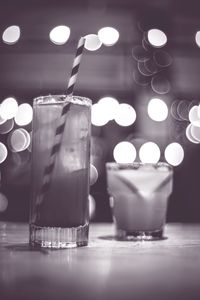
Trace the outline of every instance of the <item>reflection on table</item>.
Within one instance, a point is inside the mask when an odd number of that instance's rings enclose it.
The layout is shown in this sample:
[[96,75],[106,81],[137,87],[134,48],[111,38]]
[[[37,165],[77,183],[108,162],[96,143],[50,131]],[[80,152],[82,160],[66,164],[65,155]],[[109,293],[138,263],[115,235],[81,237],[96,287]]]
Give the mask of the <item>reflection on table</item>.
[[15,299],[41,299],[45,300],[58,299],[132,299],[200,299],[200,224],[167,224],[165,234],[166,238],[160,241],[133,242],[117,241],[114,237],[114,229],[112,224],[90,224],[90,241],[88,247],[60,250],[30,250],[28,243],[28,224],[0,222],[0,300]]

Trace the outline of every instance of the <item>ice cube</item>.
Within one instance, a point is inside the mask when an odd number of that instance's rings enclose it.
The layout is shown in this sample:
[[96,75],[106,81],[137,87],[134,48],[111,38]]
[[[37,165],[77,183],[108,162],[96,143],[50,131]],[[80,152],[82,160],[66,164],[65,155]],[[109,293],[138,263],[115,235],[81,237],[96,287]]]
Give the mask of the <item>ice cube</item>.
[[80,170],[82,168],[81,155],[77,149],[75,148],[79,146],[75,146],[71,145],[70,147],[65,146],[61,146],[61,148],[59,154],[59,160],[58,164],[63,168],[64,168],[67,173]]

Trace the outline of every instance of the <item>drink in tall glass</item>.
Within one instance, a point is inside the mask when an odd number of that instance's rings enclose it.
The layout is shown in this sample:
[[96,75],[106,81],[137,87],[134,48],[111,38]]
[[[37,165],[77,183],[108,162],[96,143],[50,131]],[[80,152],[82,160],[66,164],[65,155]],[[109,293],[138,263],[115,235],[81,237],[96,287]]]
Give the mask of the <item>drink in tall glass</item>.
[[[40,97],[34,100],[33,111],[32,152],[32,189],[30,219],[30,242],[33,246],[38,245],[42,247],[57,248],[66,248],[87,245],[88,241],[89,216],[88,207],[90,149],[90,124],[91,102],[87,98],[72,96],[53,96]],[[62,113],[64,108],[67,108],[64,117],[66,122],[61,126]],[[57,149],[52,157],[53,149]],[[61,134],[56,135],[57,131]],[[48,171],[48,174],[44,173]]]

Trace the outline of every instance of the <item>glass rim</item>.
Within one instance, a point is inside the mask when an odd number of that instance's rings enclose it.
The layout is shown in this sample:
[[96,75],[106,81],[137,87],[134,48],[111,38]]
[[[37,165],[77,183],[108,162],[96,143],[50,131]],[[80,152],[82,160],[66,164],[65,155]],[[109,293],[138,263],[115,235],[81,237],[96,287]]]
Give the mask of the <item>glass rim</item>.
[[[78,100],[79,102],[83,102],[80,104],[86,104],[84,105],[92,106],[92,101],[91,99],[84,96],[75,95],[57,94],[50,94],[48,95],[35,97],[33,100],[33,104],[35,105],[40,104],[54,104],[54,103],[58,104],[58,103],[61,104],[66,102],[75,103],[79,103],[75,101]],[[49,98],[55,98],[55,102],[53,103],[46,103],[44,102]]]
[[106,162],[106,166],[107,170],[111,170],[128,169],[137,169],[144,166],[150,166],[156,168],[154,169],[159,169],[161,167],[165,167],[169,169],[167,170],[173,171],[173,166],[165,162],[159,161],[161,162],[153,163],[138,162],[126,163],[110,162]]

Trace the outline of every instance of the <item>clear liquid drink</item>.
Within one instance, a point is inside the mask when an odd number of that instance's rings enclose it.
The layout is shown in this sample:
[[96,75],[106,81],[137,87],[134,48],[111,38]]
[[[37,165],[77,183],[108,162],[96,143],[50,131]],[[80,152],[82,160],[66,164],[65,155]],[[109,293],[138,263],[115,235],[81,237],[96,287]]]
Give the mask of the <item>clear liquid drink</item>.
[[[89,179],[90,147],[90,124],[91,104],[90,100],[81,97],[57,96],[47,96],[34,99],[33,112],[32,151],[32,190],[30,220],[30,242],[32,246],[38,245],[42,247],[59,248],[73,247],[87,245],[88,241],[89,216],[88,207]],[[60,125],[62,112],[64,107],[68,106],[65,116],[65,122],[63,131],[60,136],[56,137],[56,131]],[[60,144],[53,158],[53,167],[47,178],[45,177],[45,171],[52,162],[51,152],[56,143]],[[42,193],[46,178],[50,182],[44,193]]]
[[127,164],[107,163],[107,176],[108,192],[110,196],[110,205],[112,210],[113,218],[116,228],[116,233],[119,239],[144,239],[148,240],[162,237],[166,218],[168,199],[172,191],[172,178],[173,172],[172,167],[165,163],[151,164],[145,164],[139,163]]

